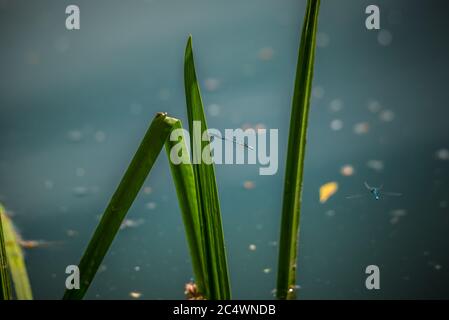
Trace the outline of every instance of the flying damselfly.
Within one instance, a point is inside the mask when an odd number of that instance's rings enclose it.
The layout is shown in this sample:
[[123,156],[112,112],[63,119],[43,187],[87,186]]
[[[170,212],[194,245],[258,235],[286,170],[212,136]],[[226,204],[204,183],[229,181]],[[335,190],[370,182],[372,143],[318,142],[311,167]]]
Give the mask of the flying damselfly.
[[346,196],[346,199],[351,199],[360,198],[366,196],[370,194],[374,197],[375,200],[379,200],[385,196],[401,196],[402,194],[403,193],[392,192],[388,192],[382,191],[383,185],[382,185],[378,187],[374,187],[370,186],[367,182],[364,182],[364,185],[369,192],[369,194],[358,194]]

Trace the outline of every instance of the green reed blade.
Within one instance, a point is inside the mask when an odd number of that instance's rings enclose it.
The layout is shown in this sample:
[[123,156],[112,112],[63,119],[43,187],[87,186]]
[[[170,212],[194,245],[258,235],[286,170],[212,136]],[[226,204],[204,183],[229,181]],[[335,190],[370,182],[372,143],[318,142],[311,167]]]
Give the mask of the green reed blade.
[[306,142],[307,125],[311,92],[315,51],[316,36],[320,0],[308,0],[301,38],[292,106],[289,134],[285,177],[279,250],[277,285],[277,299],[296,299],[296,269],[299,233],[299,227],[302,187],[304,161]]
[[[198,288],[199,293],[203,296],[208,296],[207,286],[204,277],[204,270],[205,264],[201,233],[199,210],[196,195],[196,186],[193,169],[184,135],[182,132],[176,140],[167,139],[166,145],[166,149],[169,160],[171,172],[175,186],[185,228],[186,235],[191,257],[193,270],[195,277],[195,282]],[[182,125],[180,120],[174,122],[172,134],[178,129],[182,130]],[[171,160],[173,152],[178,155],[180,163],[175,163]]]
[[[185,52],[184,75],[187,110],[191,142],[191,149],[193,161],[193,169],[195,178],[198,204],[199,204],[200,218],[205,259],[205,279],[209,294],[207,299],[230,299],[231,297],[225,246],[217,188],[213,163],[207,164],[200,160],[203,151],[206,153],[210,153],[209,141],[202,141],[201,135],[207,128],[205,116],[198,83],[195,70],[192,48],[192,40],[189,36]],[[194,121],[199,121],[201,125],[201,129],[200,136],[195,139],[201,143],[194,144],[194,137],[196,134],[193,129],[193,125]]]
[[170,132],[175,119],[167,117],[162,113],[158,113],[153,120],[140,145],[124,175],[117,189],[111,199],[79,264],[80,276],[80,289],[66,290],[63,299],[82,299],[90,285],[102,261],[119,229],[121,224],[144,182],[149,173],[167,138]]
[[0,214],[3,227],[3,233],[5,241],[5,246],[9,269],[11,276],[16,298],[19,300],[32,300],[33,298],[31,287],[29,280],[24,258],[24,254],[20,244],[20,237],[17,233],[11,220],[0,205]]
[[3,230],[3,220],[2,218],[4,210],[0,204],[0,300],[11,300],[11,290],[9,274],[8,264],[5,245],[5,240]]

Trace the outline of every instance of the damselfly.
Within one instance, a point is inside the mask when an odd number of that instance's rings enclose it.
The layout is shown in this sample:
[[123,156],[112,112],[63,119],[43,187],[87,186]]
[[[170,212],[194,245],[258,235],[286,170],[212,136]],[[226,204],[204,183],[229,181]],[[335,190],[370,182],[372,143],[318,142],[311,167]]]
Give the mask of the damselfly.
[[[383,187],[383,185],[382,185],[378,187],[374,187],[370,186],[367,182],[363,182],[366,188],[374,198],[375,200],[379,200],[385,196],[399,196],[403,195],[401,193],[393,192],[389,192],[381,191]],[[346,197],[347,199],[351,199],[363,197],[369,194],[357,194],[355,195],[351,195]]]
[[211,138],[218,138],[222,140],[227,141],[233,142],[233,143],[241,146],[251,150],[254,150],[254,148],[246,143],[242,143],[238,141],[237,140],[234,136],[233,139],[228,139],[230,138],[223,137],[220,135],[215,134],[210,132]]

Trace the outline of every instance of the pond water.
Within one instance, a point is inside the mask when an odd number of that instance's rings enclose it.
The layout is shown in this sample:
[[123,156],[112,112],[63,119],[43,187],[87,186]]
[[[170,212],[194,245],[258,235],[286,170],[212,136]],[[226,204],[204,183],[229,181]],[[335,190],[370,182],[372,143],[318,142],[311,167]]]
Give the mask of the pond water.
[[[166,112],[187,124],[183,82],[183,55],[188,34],[192,34],[197,69],[209,126],[216,129],[255,127],[279,130],[279,169],[276,175],[261,176],[256,165],[216,165],[216,170],[228,256],[233,298],[272,299],[275,283],[285,158],[294,76],[305,1],[156,1],[77,1],[81,11],[81,30],[65,30],[65,3],[58,1],[2,1],[0,9],[0,197],[24,239],[49,242],[47,246],[25,249],[27,266],[36,299],[60,299],[64,290],[65,266],[77,263],[121,177],[155,113]],[[368,31],[365,27],[367,1],[343,1],[322,1],[306,155],[298,269],[299,298],[361,299],[376,298],[447,298],[449,294],[449,190],[448,79],[447,4],[440,0],[412,4],[407,1],[379,1],[382,31]],[[161,154],[133,205],[86,297],[90,299],[184,299],[184,285],[192,275],[181,216],[165,153]],[[363,182],[403,194],[399,197],[346,199],[347,195],[367,192]],[[365,287],[365,268],[372,264],[380,266],[381,290],[368,291]],[[330,181],[339,186],[320,201],[319,188]]]

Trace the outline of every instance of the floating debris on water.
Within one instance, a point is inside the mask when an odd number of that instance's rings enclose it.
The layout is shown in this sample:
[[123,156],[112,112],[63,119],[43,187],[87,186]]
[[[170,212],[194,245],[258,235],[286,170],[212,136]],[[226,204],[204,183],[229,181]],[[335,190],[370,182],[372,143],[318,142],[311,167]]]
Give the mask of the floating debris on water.
[[449,150],[444,148],[440,149],[436,152],[436,158],[444,161],[449,160]]
[[368,110],[373,113],[378,113],[382,108],[381,104],[377,101],[375,100],[368,102]]
[[141,292],[133,291],[129,293],[129,295],[131,298],[138,299],[142,296],[142,293]]
[[370,126],[368,122],[361,122],[354,125],[354,133],[360,135],[365,134],[369,132]]
[[84,186],[77,186],[72,189],[74,195],[78,197],[83,197],[87,195],[88,193],[88,188]]
[[384,122],[390,122],[394,120],[395,115],[393,111],[389,110],[385,110],[381,112],[379,116],[380,120]]
[[269,244],[269,246],[276,247],[278,243],[277,241],[271,241],[267,244]]
[[152,210],[156,209],[157,205],[156,202],[150,201],[152,202],[149,202],[146,204],[145,205],[146,208],[150,210]]
[[406,215],[407,213],[408,212],[404,209],[395,209],[397,210],[393,210],[389,213],[393,216],[402,217]]
[[333,210],[329,210],[325,212],[326,216],[331,217],[335,216],[336,212]]
[[343,121],[339,119],[336,119],[332,120],[330,124],[330,128],[335,131],[339,131],[340,130],[343,128]]
[[131,219],[124,219],[120,227],[121,230],[128,228],[134,228],[138,227],[144,223],[144,219],[139,219],[135,220]]
[[328,182],[320,187],[319,191],[320,203],[324,203],[333,195],[337,192],[338,188],[338,183],[336,182]]
[[383,161],[379,160],[369,160],[366,164],[368,168],[372,169],[379,172],[383,170],[384,169],[384,165]]
[[245,189],[250,190],[255,188],[255,183],[252,181],[244,181],[243,186]]
[[197,286],[194,282],[193,280],[185,284],[184,294],[185,294],[188,300],[204,300],[204,297],[200,295]]
[[266,129],[266,128],[265,124],[261,123],[254,124],[248,123],[244,123],[241,127],[242,130],[245,131],[249,129],[252,129],[256,131],[256,135],[257,133],[257,131],[262,129]]
[[383,46],[387,46],[390,45],[393,39],[391,32],[385,29],[381,29],[378,34],[377,39],[379,44]]
[[442,265],[434,261],[429,261],[428,264],[436,270],[440,270],[442,269]]
[[333,99],[330,103],[329,107],[332,112],[337,112],[341,110],[342,110],[343,106],[343,101],[340,99]]
[[157,206],[158,205],[154,202],[147,202],[149,203],[145,203],[147,204],[145,205],[147,209],[152,210],[154,210]]
[[58,243],[44,240],[25,240],[20,237],[22,236],[19,236],[19,240],[18,241],[20,245],[21,246],[26,249],[31,249],[49,247],[53,246]]
[[149,186],[145,186],[143,190],[144,194],[148,195],[152,193],[152,188]]
[[78,142],[82,140],[83,136],[81,131],[77,130],[70,130],[67,134],[69,141],[74,142]]
[[263,61],[267,61],[272,59],[274,55],[274,51],[273,48],[269,47],[263,47],[265,48],[261,48],[258,53],[258,58]]
[[96,131],[94,137],[96,142],[101,143],[105,141],[106,140],[106,136],[105,132],[104,132],[100,130],[98,131]]
[[316,36],[316,43],[317,47],[322,48],[324,48],[328,46],[330,42],[330,38],[328,34],[323,32],[318,32]]
[[393,225],[397,224],[399,222],[400,218],[398,217],[393,217],[390,219],[390,223]]
[[220,81],[218,79],[214,78],[207,78],[204,83],[207,91],[215,91],[219,88],[220,84]]
[[398,223],[402,218],[402,217],[406,216],[407,212],[405,209],[396,209],[391,211],[390,214],[392,216],[390,220],[390,223],[393,224],[393,225]]
[[217,104],[212,104],[207,107],[207,111],[210,116],[215,117],[219,116],[221,107]]
[[316,98],[320,99],[324,97],[325,91],[323,87],[321,86],[316,86],[312,88],[312,95],[315,99]]
[[141,268],[139,267],[141,266],[135,266],[134,269],[134,271],[139,272]]
[[257,248],[255,244],[250,244],[249,247],[250,252],[251,251],[255,251]]
[[269,274],[271,272],[271,268],[264,268],[263,271],[265,274]]
[[341,168],[340,173],[344,176],[351,176],[353,175],[355,171],[353,166],[349,165],[345,165]]
[[292,293],[302,288],[298,285],[293,285],[295,286],[290,286],[288,290],[289,293]]
[[78,231],[70,229],[66,230],[66,235],[69,237],[74,237],[78,235]]

